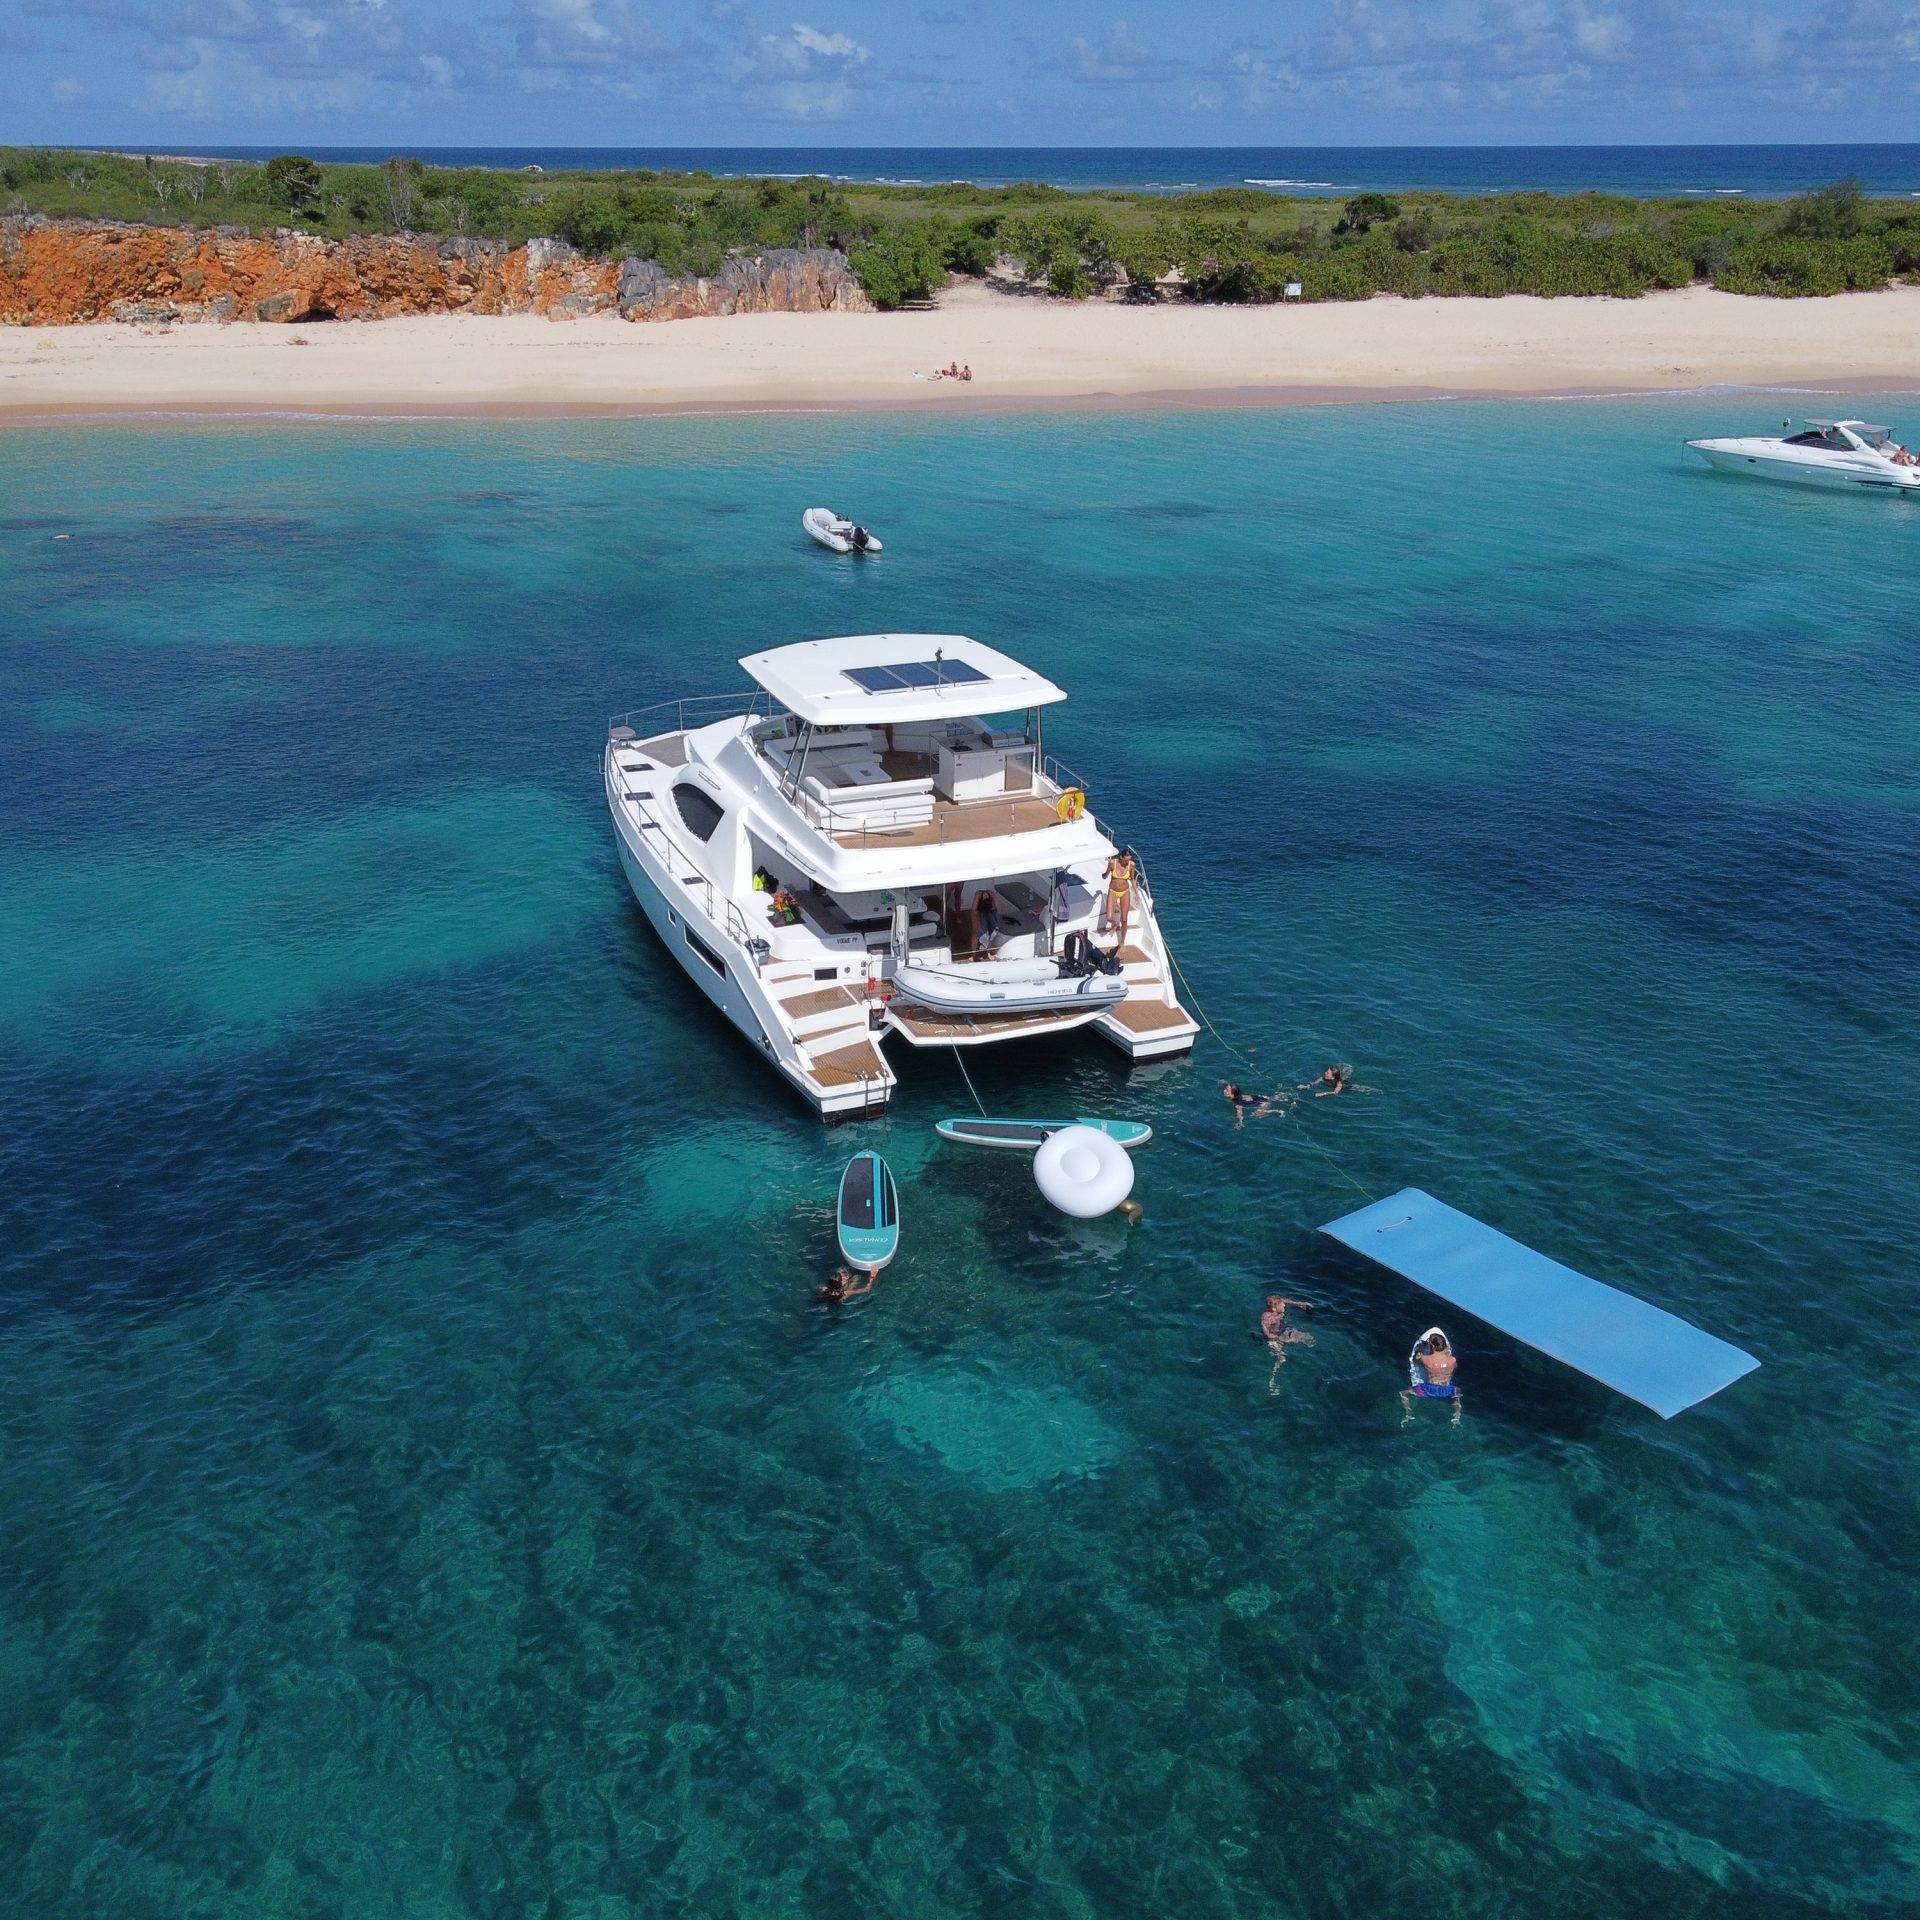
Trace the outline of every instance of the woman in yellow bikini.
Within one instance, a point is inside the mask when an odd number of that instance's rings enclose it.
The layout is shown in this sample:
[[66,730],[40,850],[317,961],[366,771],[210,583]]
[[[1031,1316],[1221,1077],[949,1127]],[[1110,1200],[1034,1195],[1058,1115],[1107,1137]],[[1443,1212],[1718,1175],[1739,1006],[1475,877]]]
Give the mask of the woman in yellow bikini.
[[1115,953],[1125,946],[1130,919],[1131,897],[1136,878],[1135,861],[1130,849],[1122,846],[1109,862],[1106,869],[1107,893],[1105,916],[1108,930],[1113,936]]

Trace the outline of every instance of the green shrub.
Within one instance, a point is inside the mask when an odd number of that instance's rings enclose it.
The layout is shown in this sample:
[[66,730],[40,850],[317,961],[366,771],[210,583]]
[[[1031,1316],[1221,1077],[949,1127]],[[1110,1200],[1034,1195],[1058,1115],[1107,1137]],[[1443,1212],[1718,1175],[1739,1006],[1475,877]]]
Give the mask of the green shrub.
[[1075,300],[1087,298],[1095,289],[1094,277],[1076,253],[1061,253],[1048,263],[1046,281],[1049,292],[1058,297]]
[[316,163],[302,155],[286,154],[268,160],[263,170],[264,189],[270,201],[294,211],[301,211],[318,200],[323,186],[323,173]]
[[991,272],[998,252],[996,234],[1000,221],[997,215],[947,228],[945,240],[945,263],[949,271],[981,277]]
[[1354,197],[1347,202],[1334,229],[1335,233],[1363,235],[1375,224],[1399,219],[1401,209],[1399,202],[1382,193],[1368,192]]
[[1893,272],[1893,253],[1882,240],[1869,236],[1840,240],[1819,240],[1782,234],[1737,248],[1714,280],[1724,291],[1776,297],[1813,297],[1884,287]]
[[1779,230],[1785,235],[1818,240],[1838,240],[1852,238],[1860,232],[1864,223],[1863,195],[1856,179],[1849,178],[1806,194],[1788,203]]
[[878,308],[891,311],[910,300],[927,298],[945,278],[946,270],[943,245],[933,231],[924,227],[899,227],[882,233],[850,255],[850,264]]
[[1429,207],[1420,207],[1396,221],[1392,236],[1395,247],[1405,254],[1420,254],[1429,251],[1444,235],[1437,214]]

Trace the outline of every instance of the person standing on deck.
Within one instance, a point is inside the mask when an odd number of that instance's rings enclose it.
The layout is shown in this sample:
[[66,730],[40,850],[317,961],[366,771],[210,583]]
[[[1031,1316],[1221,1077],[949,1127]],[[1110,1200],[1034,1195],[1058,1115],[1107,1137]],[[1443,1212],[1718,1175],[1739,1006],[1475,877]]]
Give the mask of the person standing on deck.
[[1105,914],[1107,929],[1113,937],[1113,950],[1116,956],[1125,945],[1130,921],[1132,895],[1137,876],[1136,865],[1131,849],[1122,846],[1108,863],[1105,872],[1107,891]]
[[992,958],[1004,938],[997,897],[988,887],[976,893],[973,905],[975,933],[974,946],[983,957]]

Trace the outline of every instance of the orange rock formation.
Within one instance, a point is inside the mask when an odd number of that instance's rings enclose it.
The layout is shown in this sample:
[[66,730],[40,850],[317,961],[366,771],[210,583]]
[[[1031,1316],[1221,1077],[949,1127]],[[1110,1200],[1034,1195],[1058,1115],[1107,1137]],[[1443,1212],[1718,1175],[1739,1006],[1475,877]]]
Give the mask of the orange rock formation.
[[743,311],[865,310],[870,303],[840,254],[783,251],[730,258],[711,279],[670,278],[651,262],[595,260],[558,240],[536,239],[517,249],[484,240],[369,235],[336,241],[286,229],[258,236],[236,228],[187,229],[26,218],[0,219],[0,324],[56,325],[95,321],[293,321],[371,319],[423,313],[545,313],[555,318],[615,309],[633,320]]

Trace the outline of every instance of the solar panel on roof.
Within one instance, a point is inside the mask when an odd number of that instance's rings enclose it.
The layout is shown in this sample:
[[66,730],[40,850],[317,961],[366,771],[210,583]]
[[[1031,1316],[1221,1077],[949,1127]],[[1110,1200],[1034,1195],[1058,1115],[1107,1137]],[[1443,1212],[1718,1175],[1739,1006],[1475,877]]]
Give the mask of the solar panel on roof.
[[906,662],[843,669],[844,675],[867,692],[877,693],[902,689],[985,682],[989,676],[969,663],[942,659],[937,661]]

